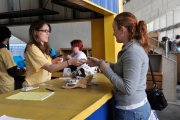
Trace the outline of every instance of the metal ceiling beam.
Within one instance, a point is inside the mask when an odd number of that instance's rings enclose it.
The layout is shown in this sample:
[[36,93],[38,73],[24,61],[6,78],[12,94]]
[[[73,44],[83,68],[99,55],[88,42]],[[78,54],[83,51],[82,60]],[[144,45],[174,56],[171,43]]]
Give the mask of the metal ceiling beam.
[[52,3],[64,6],[69,8],[83,12],[91,12],[93,11],[89,9],[79,5],[71,2],[67,0],[51,0],[51,4]]
[[0,13],[0,19],[14,18],[23,17],[39,16],[46,15],[50,15],[59,14],[59,12],[54,11],[43,8],[40,8],[36,9],[32,9],[26,10],[16,11],[8,12]]

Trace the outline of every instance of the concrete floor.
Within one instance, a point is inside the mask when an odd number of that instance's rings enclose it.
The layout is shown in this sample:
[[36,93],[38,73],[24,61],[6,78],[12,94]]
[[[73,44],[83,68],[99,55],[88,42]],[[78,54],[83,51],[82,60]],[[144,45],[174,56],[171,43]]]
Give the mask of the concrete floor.
[[180,120],[180,91],[178,91],[177,94],[177,105],[171,104],[170,104],[162,111],[156,111],[156,112],[158,116],[159,120]]
[[168,108],[166,108],[162,111],[156,111],[156,112],[158,116],[159,120],[180,120],[180,105],[174,105],[170,104],[166,107]]

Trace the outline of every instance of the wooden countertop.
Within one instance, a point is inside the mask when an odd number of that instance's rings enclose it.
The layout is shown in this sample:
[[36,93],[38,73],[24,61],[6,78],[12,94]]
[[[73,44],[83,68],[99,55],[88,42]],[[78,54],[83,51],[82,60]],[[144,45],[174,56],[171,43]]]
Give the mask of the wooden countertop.
[[41,88],[34,90],[29,91],[32,92],[48,92],[45,88],[53,89],[55,92],[53,95],[46,99],[42,101],[38,101],[18,100],[10,100],[4,99],[7,97],[17,93],[21,91],[19,90],[18,90],[3,94],[0,95],[0,116],[5,115],[12,117],[22,118],[27,119],[33,119],[40,120],[38,119],[49,120],[71,120],[69,119],[76,120],[84,119],[86,118],[99,108],[105,103],[112,97],[112,92],[113,86],[110,82],[103,74],[99,73],[98,73],[94,75],[92,82],[98,84],[98,86],[93,85],[89,86],[88,85],[86,89],[79,88],[73,89],[61,89],[61,86],[65,85],[64,81],[58,78],[45,82],[45,83],[54,85],[52,86],[45,86],[35,85],[33,86],[38,86]]

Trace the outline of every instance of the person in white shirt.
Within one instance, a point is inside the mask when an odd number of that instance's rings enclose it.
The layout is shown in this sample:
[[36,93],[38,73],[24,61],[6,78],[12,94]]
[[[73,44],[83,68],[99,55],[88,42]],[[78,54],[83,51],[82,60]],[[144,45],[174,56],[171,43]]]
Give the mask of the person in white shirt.
[[[66,56],[66,58],[67,60],[76,58],[80,59],[84,59],[87,60],[87,57],[85,53],[83,51],[82,53],[83,47],[83,42],[81,40],[77,39],[76,39],[72,41],[71,40],[71,44],[70,42],[72,50],[72,54]],[[73,66],[69,66],[70,69],[71,67],[71,71],[75,71],[77,67],[72,65]]]
[[87,61],[87,58],[84,52],[82,52],[83,48],[83,42],[80,40],[76,40],[76,39],[72,41],[71,41],[70,45],[71,43],[72,53],[71,55],[67,55],[67,57],[66,57],[68,60],[74,58],[82,59],[86,59]]

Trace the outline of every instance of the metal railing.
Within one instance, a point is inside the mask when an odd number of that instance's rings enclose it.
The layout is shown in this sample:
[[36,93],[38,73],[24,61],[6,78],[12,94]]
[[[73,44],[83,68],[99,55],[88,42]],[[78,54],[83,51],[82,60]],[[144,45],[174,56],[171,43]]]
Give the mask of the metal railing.
[[[164,43],[157,40],[151,37],[148,37],[152,40],[151,43],[153,41],[154,43],[154,41],[158,43],[159,44],[154,44],[157,46],[155,47],[160,47],[165,46],[163,47],[164,51],[164,57],[166,57],[171,60],[175,61],[177,63],[177,67],[174,69],[177,69],[177,82],[179,82],[180,84],[180,73],[179,75],[180,71],[180,51],[168,51],[168,47],[169,49],[168,45],[169,47],[168,42],[166,42]],[[158,52],[160,51],[155,51],[159,54]]]
[[160,47],[165,46],[163,48],[164,52],[164,56],[167,57],[168,57],[169,54],[180,54],[180,51],[169,51],[168,48],[169,45],[168,42],[163,43],[163,42],[157,40],[151,37],[149,37],[150,39],[158,43],[159,43],[159,45],[155,47]]
[[149,37],[150,39],[154,41],[159,43],[159,45],[155,47],[161,47],[159,46],[163,47],[164,52],[164,56],[167,57],[168,57],[168,42],[163,43],[163,42],[157,40],[151,37]]

